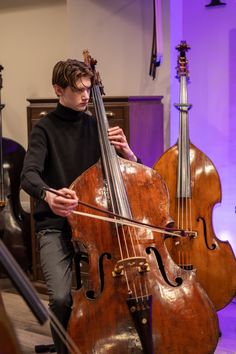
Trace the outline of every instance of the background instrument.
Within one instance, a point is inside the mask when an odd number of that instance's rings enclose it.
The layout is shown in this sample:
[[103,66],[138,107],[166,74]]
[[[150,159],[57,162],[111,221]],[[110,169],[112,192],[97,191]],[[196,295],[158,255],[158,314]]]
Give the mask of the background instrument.
[[30,217],[29,213],[25,212],[21,205],[20,198],[20,178],[25,152],[24,148],[19,144],[13,140],[2,137],[2,119],[1,112],[4,106],[1,102],[2,76],[1,72],[4,68],[0,65],[0,170],[0,206],[1,210],[0,217],[0,237],[18,262],[25,271],[30,271],[31,267],[31,247],[30,224]]
[[197,232],[197,237],[189,236],[180,240],[169,239],[165,241],[171,255],[176,263],[180,265],[183,269],[196,269],[197,278],[213,302],[217,310],[221,309],[230,302],[235,295],[236,287],[236,262],[235,257],[229,242],[224,242],[218,239],[215,234],[212,223],[212,215],[215,204],[221,202],[221,189],[220,178],[214,165],[210,159],[201,151],[190,142],[189,133],[188,116],[188,112],[191,107],[188,102],[187,95],[187,82],[189,75],[187,64],[186,53],[190,47],[183,40],[177,48],[179,52],[178,62],[177,75],[180,80],[180,102],[176,105],[179,110],[180,120],[180,125],[178,142],[164,153],[161,157],[155,164],[153,168],[163,177],[168,187],[170,195],[170,213],[175,221],[175,227],[191,231],[192,230]]

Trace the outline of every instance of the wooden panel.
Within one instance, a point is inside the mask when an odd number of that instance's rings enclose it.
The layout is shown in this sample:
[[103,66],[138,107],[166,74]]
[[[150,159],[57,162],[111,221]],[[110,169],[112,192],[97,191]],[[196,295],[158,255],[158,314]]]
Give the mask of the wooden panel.
[[130,138],[130,145],[133,150],[141,159],[144,165],[152,167],[154,164],[164,152],[164,138],[163,115],[163,106],[160,101],[160,97],[150,97],[146,99],[134,97],[129,97],[129,110]]
[[[129,140],[129,124],[128,105],[127,107],[116,105],[112,105],[108,103],[105,103],[105,109],[107,117],[109,122],[109,126],[119,126],[122,128],[126,135],[128,142]],[[91,112],[91,113],[95,114],[92,104],[89,108]]]

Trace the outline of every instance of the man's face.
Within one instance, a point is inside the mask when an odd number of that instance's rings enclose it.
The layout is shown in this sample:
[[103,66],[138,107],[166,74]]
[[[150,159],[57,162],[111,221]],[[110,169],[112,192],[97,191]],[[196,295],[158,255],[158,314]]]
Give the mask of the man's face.
[[58,86],[59,85],[54,85],[54,88],[55,92],[59,98],[59,102],[64,106],[68,107],[76,111],[85,111],[87,107],[90,96],[91,82],[90,78],[86,76],[82,76],[84,77],[79,78],[76,83],[77,89],[73,88],[72,89],[69,85],[68,87],[64,89]]

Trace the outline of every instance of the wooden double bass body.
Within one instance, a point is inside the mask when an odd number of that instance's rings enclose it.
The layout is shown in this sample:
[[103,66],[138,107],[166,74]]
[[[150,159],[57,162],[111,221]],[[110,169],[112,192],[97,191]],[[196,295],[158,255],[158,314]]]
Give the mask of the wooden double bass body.
[[175,221],[174,227],[197,231],[197,237],[188,237],[180,241],[177,239],[167,239],[166,244],[171,255],[177,264],[186,269],[196,269],[197,279],[206,291],[218,311],[230,302],[235,295],[236,289],[236,262],[234,254],[229,242],[219,240],[215,235],[212,222],[212,214],[215,204],[221,202],[221,186],[219,176],[213,163],[206,155],[190,142],[188,128],[188,112],[189,106],[187,100],[187,92],[186,85],[188,74],[186,66],[187,62],[185,53],[189,48],[184,40],[177,48],[180,52],[178,67],[178,72],[180,79],[180,103],[178,107],[180,111],[180,132],[178,143],[167,150],[155,164],[153,168],[163,177],[168,187],[170,195],[170,213]]
[[2,181],[1,199],[4,204],[4,208],[0,211],[0,237],[11,252],[17,261],[26,272],[31,271],[31,244],[30,221],[30,214],[25,212],[21,206],[20,197],[20,176],[23,164],[25,153],[25,149],[18,143],[13,140],[4,137],[1,138],[2,158],[3,163],[1,177],[2,175]]
[[[122,354],[209,354],[214,352],[218,339],[218,320],[212,304],[201,287],[195,280],[195,273],[183,270],[173,262],[166,248],[163,235],[143,228],[135,228],[70,214],[69,220],[73,234],[73,241],[87,250],[88,256],[88,279],[79,290],[74,293],[73,307],[68,327],[68,333],[83,354]],[[171,220],[169,213],[169,195],[164,181],[156,171],[137,163],[118,158],[112,146],[102,139],[101,143],[102,159],[76,179],[71,187],[81,201],[95,206],[102,210],[110,210],[122,216],[148,224],[156,225],[165,228]],[[90,208],[79,204],[77,212],[91,213]],[[93,88],[93,98],[96,103],[98,89],[95,84]],[[118,185],[112,172],[118,167]],[[102,152],[111,149],[111,155],[107,158]],[[104,215],[99,211],[95,211],[96,215]],[[125,190],[124,195],[120,188]],[[111,163],[112,169],[108,168]]]

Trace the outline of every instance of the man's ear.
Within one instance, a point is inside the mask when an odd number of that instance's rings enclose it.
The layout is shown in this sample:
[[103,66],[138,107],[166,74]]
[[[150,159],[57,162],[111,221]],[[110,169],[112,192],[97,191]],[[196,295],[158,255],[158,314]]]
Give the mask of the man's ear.
[[55,92],[57,96],[58,97],[59,97],[63,94],[63,90],[59,85],[55,84],[53,86]]

